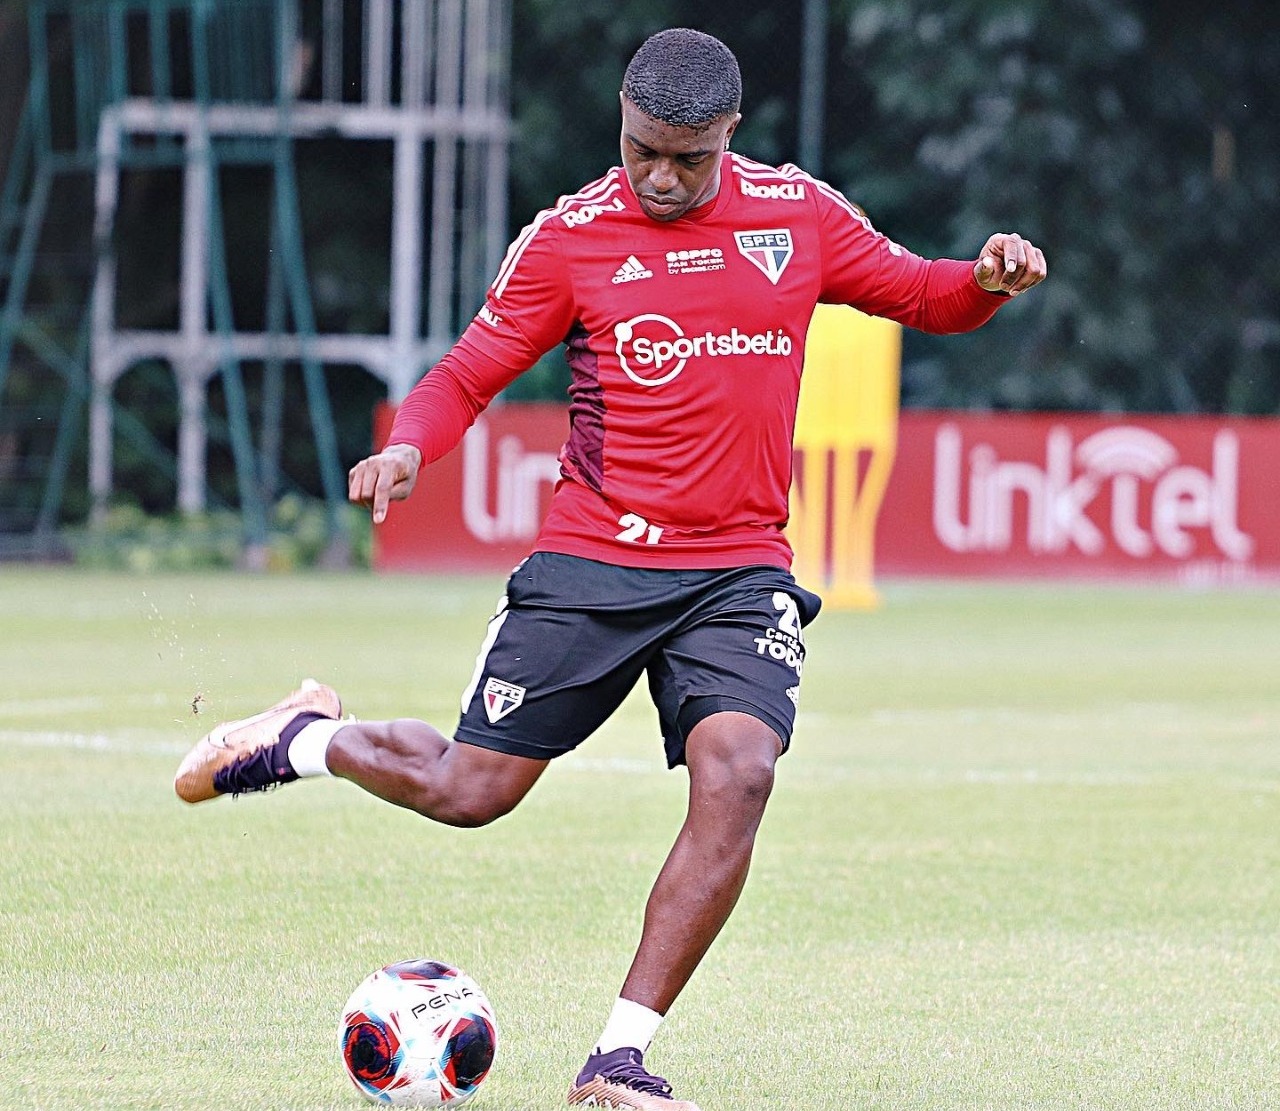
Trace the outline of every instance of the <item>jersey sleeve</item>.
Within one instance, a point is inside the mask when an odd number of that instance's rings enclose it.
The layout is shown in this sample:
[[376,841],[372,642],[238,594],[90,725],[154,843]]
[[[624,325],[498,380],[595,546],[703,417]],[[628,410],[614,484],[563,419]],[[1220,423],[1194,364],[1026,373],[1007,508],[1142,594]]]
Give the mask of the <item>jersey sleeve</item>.
[[552,210],[544,210],[510,245],[483,305],[467,334],[475,346],[494,359],[521,372],[532,366],[541,356],[564,340],[575,320],[576,306],[572,283],[552,218]]
[[442,457],[458,444],[467,430],[497,393],[517,377],[522,371],[505,365],[484,353],[471,339],[472,330],[478,326],[473,322],[448,354],[417,383],[397,409],[388,438],[387,444],[411,444],[420,450],[424,466]]
[[448,454],[495,395],[565,338],[574,321],[575,307],[568,273],[552,227],[547,226],[544,212],[513,241],[486,296],[485,303],[449,353],[416,384],[397,411],[387,443],[407,443],[420,448],[424,465]]
[[989,320],[1007,298],[981,289],[973,275],[973,261],[922,258],[895,243],[875,229],[867,217],[837,191],[823,183],[815,182],[822,243],[823,274],[820,300],[826,303],[848,304],[870,315],[882,316],[923,332],[946,334],[973,330]]

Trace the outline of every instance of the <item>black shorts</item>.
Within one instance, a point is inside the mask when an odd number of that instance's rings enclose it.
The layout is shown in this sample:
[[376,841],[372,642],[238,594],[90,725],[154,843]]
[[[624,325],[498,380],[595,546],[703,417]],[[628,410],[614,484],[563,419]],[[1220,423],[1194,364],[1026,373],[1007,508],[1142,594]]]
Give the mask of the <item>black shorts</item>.
[[511,754],[546,760],[573,750],[615,711],[644,672],[658,713],[669,767],[684,763],[685,738],[698,722],[715,712],[731,710],[753,715],[775,731],[787,749],[794,723],[804,656],[801,629],[816,616],[822,600],[798,586],[789,573],[766,565],[712,570],[659,570],[619,567],[561,554],[535,553],[514,570],[478,657],[473,677],[462,697],[462,715],[455,736],[460,741]]

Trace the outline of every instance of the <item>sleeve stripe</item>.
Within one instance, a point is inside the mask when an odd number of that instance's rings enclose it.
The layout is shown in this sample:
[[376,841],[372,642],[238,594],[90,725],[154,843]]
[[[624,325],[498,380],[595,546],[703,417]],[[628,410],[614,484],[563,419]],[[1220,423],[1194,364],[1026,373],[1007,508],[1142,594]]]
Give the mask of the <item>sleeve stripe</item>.
[[618,171],[614,169],[597,181],[590,184],[575,194],[562,196],[553,207],[541,210],[510,244],[493,284],[494,294],[500,298],[523,254],[547,220],[562,213],[576,204],[599,203],[621,188]]
[[771,180],[798,181],[809,184],[816,190],[843,209],[855,220],[874,231],[864,214],[841,193],[825,182],[815,178],[790,162],[775,168],[767,165],[739,157],[734,160],[733,171],[741,176],[750,180]]
[[788,177],[784,170],[738,156],[733,159],[732,167],[733,171],[743,177],[754,180],[784,179]]
[[843,209],[852,217],[867,226],[868,221],[858,208],[854,205],[840,192],[825,182],[813,177],[793,164],[787,164],[780,169],[790,181],[798,179],[812,185],[816,190]]
[[898,256],[904,254],[904,249],[877,229],[863,210],[851,202],[840,192],[825,182],[814,178],[793,166],[789,166],[796,176],[812,184],[817,191],[845,212],[878,240],[882,240],[891,254]]
[[841,193],[825,183],[804,175],[814,186],[819,192],[848,212],[850,216],[867,226],[869,230],[873,230],[864,214]]

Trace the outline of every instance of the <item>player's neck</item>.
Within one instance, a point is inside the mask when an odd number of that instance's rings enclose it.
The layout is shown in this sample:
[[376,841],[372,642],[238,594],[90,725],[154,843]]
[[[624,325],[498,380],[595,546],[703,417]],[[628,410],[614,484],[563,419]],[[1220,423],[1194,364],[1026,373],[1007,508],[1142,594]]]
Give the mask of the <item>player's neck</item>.
[[722,167],[716,171],[715,178],[709,191],[705,198],[700,201],[689,210],[690,214],[705,210],[706,206],[714,202],[717,198],[719,194],[723,179],[723,169]]

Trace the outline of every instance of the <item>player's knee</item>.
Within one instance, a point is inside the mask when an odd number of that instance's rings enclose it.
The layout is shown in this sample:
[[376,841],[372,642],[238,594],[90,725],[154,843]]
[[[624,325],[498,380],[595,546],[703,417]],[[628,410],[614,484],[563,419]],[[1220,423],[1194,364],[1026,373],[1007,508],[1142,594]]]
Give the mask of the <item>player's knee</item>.
[[694,727],[686,746],[686,756],[692,775],[702,790],[721,796],[735,796],[743,801],[762,805],[771,792],[774,780],[774,767],[782,746],[773,730],[759,719],[740,713],[713,714]]
[[744,802],[752,806],[763,808],[771,793],[774,782],[774,760],[772,756],[757,755],[747,757],[734,763],[733,780]]
[[459,828],[477,828],[489,824],[510,811],[514,805],[494,796],[475,791],[442,791],[436,784],[427,789],[420,790],[411,801],[411,808],[421,815],[442,824]]
[[718,800],[719,804],[752,811],[762,810],[772,791],[774,780],[774,758],[771,752],[756,749],[736,750],[730,749],[702,765],[699,786],[704,793]]

